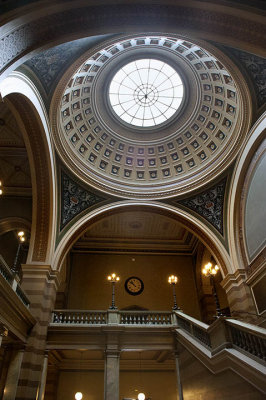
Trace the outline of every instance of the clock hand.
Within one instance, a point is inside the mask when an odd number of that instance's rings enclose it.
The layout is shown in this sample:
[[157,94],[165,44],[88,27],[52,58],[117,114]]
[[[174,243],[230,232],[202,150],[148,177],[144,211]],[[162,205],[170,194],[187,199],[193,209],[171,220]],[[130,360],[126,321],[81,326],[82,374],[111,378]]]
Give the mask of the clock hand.
[[136,287],[136,286],[133,281],[130,281],[131,284]]

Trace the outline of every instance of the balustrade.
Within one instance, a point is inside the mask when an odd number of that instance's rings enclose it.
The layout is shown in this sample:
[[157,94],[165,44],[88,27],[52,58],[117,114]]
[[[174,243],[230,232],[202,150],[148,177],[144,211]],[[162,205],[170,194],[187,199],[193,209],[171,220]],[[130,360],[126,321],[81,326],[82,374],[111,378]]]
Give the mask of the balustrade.
[[29,307],[30,303],[27,297],[24,292],[21,288],[18,283],[18,279],[17,275],[13,272],[11,270],[6,263],[2,256],[0,254],[0,273],[2,276],[9,284],[26,307]]
[[143,311],[139,312],[134,312],[129,311],[125,312],[120,312],[120,324],[127,325],[169,325],[173,324],[171,319],[172,313],[170,312],[147,312]]
[[107,312],[105,311],[93,311],[73,310],[56,310],[53,312],[52,323],[63,324],[82,324],[97,325],[101,324],[102,325],[107,323]]
[[[75,310],[54,310],[52,318],[52,324],[84,324],[93,325],[100,324],[104,325],[109,323],[107,316],[108,316],[108,311],[97,311]],[[172,325],[172,312],[150,312],[142,311],[138,312],[126,311],[112,311],[112,314],[116,314],[118,318],[117,317],[118,324],[125,325],[150,325],[148,326],[156,325],[167,326]]]
[[207,324],[204,324],[191,317],[190,317],[185,314],[181,312],[176,312],[177,316],[177,319],[178,327],[186,331],[198,341],[206,347],[211,349],[211,341],[209,333],[207,331],[209,327]]
[[242,322],[229,320],[226,323],[229,329],[233,346],[246,352],[266,362],[266,339],[265,330]]
[[[164,312],[156,311],[152,312],[144,311],[97,311],[75,310],[54,310],[52,318],[52,324],[66,324],[89,325],[106,325],[110,324],[115,325],[145,326],[176,327],[180,330],[186,332],[202,345],[213,352],[219,351],[223,348],[234,347],[240,351],[242,350],[262,360],[266,361],[266,339],[265,330],[261,328],[235,320],[223,318],[219,318],[210,326],[199,321],[179,311],[175,312]],[[217,340],[217,331],[223,332]],[[107,317],[111,312],[112,318]]]
[[12,284],[13,279],[14,279],[12,271],[11,271],[1,255],[0,256],[0,272],[1,274],[4,278],[9,284]]

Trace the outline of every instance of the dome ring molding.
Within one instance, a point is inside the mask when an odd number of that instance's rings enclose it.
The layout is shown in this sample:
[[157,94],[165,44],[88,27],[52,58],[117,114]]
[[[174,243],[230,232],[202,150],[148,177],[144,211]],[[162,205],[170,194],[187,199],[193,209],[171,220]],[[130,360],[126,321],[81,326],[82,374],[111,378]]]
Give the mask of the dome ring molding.
[[[196,70],[195,63],[200,64],[204,70],[197,72],[195,80],[200,86],[200,93],[190,116],[182,127],[178,127],[178,122],[185,116],[185,106],[175,121],[168,125],[174,132],[172,136],[163,136],[159,139],[153,137],[153,132],[147,133],[150,137],[150,141],[136,144],[136,140],[126,136],[119,141],[117,132],[105,131],[93,114],[93,122],[91,127],[84,109],[74,110],[73,87],[76,83],[75,79],[82,77],[80,71],[85,65],[93,66],[88,62],[94,57],[101,57],[105,51],[117,46],[118,41],[122,43],[143,38],[159,37],[159,34],[126,36],[107,41],[82,55],[67,71],[59,83],[51,102],[50,117],[54,132],[53,138],[57,151],[62,159],[80,179],[97,189],[110,194],[126,198],[153,199],[167,198],[187,193],[209,182],[225,170],[235,158],[251,123],[252,105],[249,87],[238,69],[227,56],[214,47],[201,41],[189,39],[171,34],[163,36],[164,43],[170,38],[172,42],[184,48],[184,59],[191,61],[192,69]],[[86,136],[80,133],[80,125],[73,118],[81,111],[81,123],[85,122]],[[211,125],[215,126],[214,132],[208,133],[209,140],[199,142],[199,138]],[[145,160],[146,166],[137,165],[138,156]],[[200,159],[200,151],[209,152],[205,160]],[[155,158],[156,168],[148,164],[151,158]],[[219,134],[223,134],[225,139],[220,147]],[[194,138],[199,144],[199,149],[193,149]],[[124,163],[113,158],[119,153]],[[125,164],[130,157],[133,162],[133,166]],[[87,140],[88,134],[93,136],[92,144]],[[214,67],[206,68],[206,62],[213,63]],[[218,113],[220,119],[215,121],[213,113]],[[77,143],[70,143],[74,136],[78,137]],[[138,175],[139,171],[144,171],[145,179]],[[182,81],[187,81],[184,77],[188,67],[181,76]],[[198,133],[192,130],[194,123],[198,128]],[[177,160],[173,161],[173,153],[178,153]],[[219,84],[221,88],[221,93],[215,93]],[[86,85],[78,87],[81,94]],[[88,158],[90,154],[96,157],[93,161]],[[82,146],[86,149],[85,155],[81,153]],[[154,156],[148,152],[153,146]],[[104,171],[101,162],[108,166]],[[189,149],[188,156],[182,151]],[[72,124],[71,129],[67,131],[68,124]],[[183,170],[178,171],[178,162]],[[215,151],[210,150],[214,142]],[[195,57],[196,51],[202,57]],[[186,133],[194,135],[187,138]],[[215,82],[215,73],[219,82]],[[164,156],[167,164],[163,165]],[[205,119],[201,124],[199,118]],[[181,138],[182,144],[176,142]],[[228,111],[231,105],[233,112]],[[163,147],[163,153],[158,152]],[[90,92],[94,92],[91,85]],[[106,149],[110,153],[105,155]],[[189,132],[186,125],[189,124]],[[216,104],[221,103],[222,107]],[[202,111],[205,106],[206,111]]]

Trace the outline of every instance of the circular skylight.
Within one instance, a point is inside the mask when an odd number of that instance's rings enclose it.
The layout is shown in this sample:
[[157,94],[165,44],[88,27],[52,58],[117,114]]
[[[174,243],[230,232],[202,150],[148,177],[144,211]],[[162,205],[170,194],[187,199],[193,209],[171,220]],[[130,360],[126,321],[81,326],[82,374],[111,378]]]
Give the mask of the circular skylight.
[[169,65],[157,59],[138,59],[123,66],[114,76],[110,84],[109,91],[109,99],[113,110],[116,115],[125,122],[131,125],[144,128],[153,127],[166,122],[176,113],[180,106],[183,98],[183,84],[178,73]]

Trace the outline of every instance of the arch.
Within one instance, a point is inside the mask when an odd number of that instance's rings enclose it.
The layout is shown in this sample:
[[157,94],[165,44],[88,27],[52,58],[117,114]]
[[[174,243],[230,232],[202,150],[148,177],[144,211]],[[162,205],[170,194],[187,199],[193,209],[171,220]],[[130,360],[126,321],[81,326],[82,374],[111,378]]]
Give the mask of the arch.
[[245,242],[244,231],[244,217],[245,203],[251,175],[256,163],[255,161],[252,167],[252,159],[258,157],[257,151],[265,138],[266,128],[266,111],[257,121],[250,131],[246,141],[238,158],[232,179],[229,198],[228,217],[228,235],[230,238],[229,247],[233,265],[237,265],[239,269],[248,269],[250,261],[248,255]]
[[32,222],[31,237],[28,256],[28,263],[49,263],[52,248],[54,240],[55,224],[55,170],[52,147],[50,140],[49,126],[48,119],[44,105],[37,91],[33,85],[24,75],[18,73],[14,73],[0,83],[0,92],[3,99],[8,105],[14,116],[22,133],[27,151],[30,166],[33,192],[33,201]]
[[195,217],[182,210],[172,206],[154,201],[132,201],[126,200],[102,206],[85,215],[70,228],[59,243],[55,253],[52,265],[54,269],[60,270],[62,264],[65,256],[77,239],[85,232],[89,225],[97,221],[103,217],[114,213],[131,211],[134,210],[141,210],[150,211],[168,216],[175,219],[199,238],[210,251],[216,259],[221,268],[222,275],[224,277],[228,274],[232,273],[232,267],[228,253],[223,245],[218,239],[216,235],[205,225]]
[[27,220],[23,218],[17,217],[8,217],[0,220],[0,236],[10,231],[19,230],[25,230],[29,232],[31,231],[31,223]]
[[93,1],[89,3],[84,0],[78,0],[74,2],[59,2],[47,1],[41,4],[32,4],[28,7],[19,7],[19,13],[15,11],[9,15],[9,20],[2,25],[3,34],[0,39],[3,44],[3,55],[1,60],[0,67],[4,76],[39,50],[69,41],[93,35],[101,34],[103,31],[113,33],[124,31],[128,33],[144,31],[148,32],[159,31],[187,34],[193,37],[216,41],[221,44],[234,47],[260,55],[265,57],[265,48],[264,44],[265,26],[262,14],[256,8],[246,7],[239,8],[237,4],[228,6],[216,2],[205,4],[196,0],[192,0],[184,4],[174,4],[171,0],[161,1],[154,4],[147,4],[140,0],[137,5],[125,0],[121,1],[117,5],[105,0],[96,6]]

